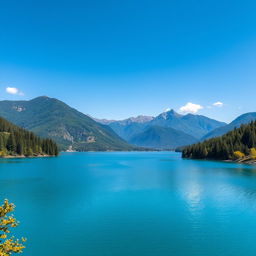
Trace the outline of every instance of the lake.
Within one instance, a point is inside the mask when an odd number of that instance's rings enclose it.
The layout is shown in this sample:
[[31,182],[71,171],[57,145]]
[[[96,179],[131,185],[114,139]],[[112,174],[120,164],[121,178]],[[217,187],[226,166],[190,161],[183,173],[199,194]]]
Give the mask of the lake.
[[25,236],[28,240],[23,255],[36,256],[161,256],[169,255],[182,256],[255,256],[256,252],[256,167],[232,163],[208,161],[182,160],[179,153],[167,152],[108,152],[104,153],[64,153],[56,158],[12,159],[0,159],[0,200],[7,198],[16,205],[15,216],[21,222],[15,232],[15,236]]

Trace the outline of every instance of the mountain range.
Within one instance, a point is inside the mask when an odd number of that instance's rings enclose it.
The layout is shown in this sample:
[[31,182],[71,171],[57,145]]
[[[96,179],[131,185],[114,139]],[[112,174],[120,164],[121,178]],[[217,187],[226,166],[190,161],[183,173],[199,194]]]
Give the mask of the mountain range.
[[214,137],[220,136],[233,129],[256,119],[256,112],[248,113],[241,115],[229,124],[211,119],[202,115],[198,115],[190,114],[182,115],[172,110],[161,113],[155,117],[142,115],[122,120],[95,119],[78,111],[57,99],[42,96],[28,101],[0,101],[0,116],[21,127],[31,131],[40,136],[53,139],[58,145],[61,150],[94,151],[107,151],[142,150],[142,147],[161,149],[173,149],[188,145]]
[[191,144],[200,140],[204,136],[215,129],[226,125],[225,123],[217,121],[201,115],[194,115],[190,114],[184,115],[179,114],[173,110],[170,110],[162,113],[155,117],[149,116],[142,116],[134,117],[119,121],[107,120],[102,121],[98,119],[97,121],[107,124],[121,137],[128,142],[135,145],[162,149],[164,148],[173,149],[177,147]]
[[0,116],[17,125],[28,130],[29,130],[42,137],[47,137],[56,141],[60,149],[63,150],[94,151],[123,150],[133,150],[134,148],[121,138],[108,126],[98,123],[88,116],[70,107],[66,104],[56,99],[43,96],[27,101],[0,101]]
[[[149,116],[140,116],[126,119],[121,121],[107,120],[105,118],[105,123],[109,125],[118,135],[128,142],[135,145],[163,149],[172,149],[176,147],[180,147],[223,135],[235,128],[239,128],[242,124],[246,124],[252,121],[256,120],[256,112],[244,113],[228,124],[200,115],[195,115],[191,114],[183,115],[179,114],[173,110],[170,110],[162,113],[155,117]],[[173,128],[171,129],[162,129],[164,128]],[[102,122],[101,120],[97,120],[98,122]]]

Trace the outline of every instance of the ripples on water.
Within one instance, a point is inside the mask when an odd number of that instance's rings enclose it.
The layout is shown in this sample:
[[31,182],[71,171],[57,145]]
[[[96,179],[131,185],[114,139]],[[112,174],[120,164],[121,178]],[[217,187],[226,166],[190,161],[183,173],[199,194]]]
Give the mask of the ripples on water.
[[27,159],[16,159],[0,160],[0,193],[1,199],[8,198],[17,205],[16,216],[22,222],[17,232],[27,237],[28,241],[25,255],[99,256],[153,255],[198,256],[228,256],[255,255],[256,249],[256,168],[252,166],[229,163],[204,161],[182,160],[179,153],[163,152],[134,152],[126,153],[84,153],[64,154],[57,158]]

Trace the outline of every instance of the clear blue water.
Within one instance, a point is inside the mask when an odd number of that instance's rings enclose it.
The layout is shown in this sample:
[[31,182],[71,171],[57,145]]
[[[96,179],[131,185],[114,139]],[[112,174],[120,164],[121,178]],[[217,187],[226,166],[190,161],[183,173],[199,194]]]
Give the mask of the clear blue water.
[[15,215],[21,222],[16,232],[17,237],[22,235],[28,238],[27,245],[23,255],[36,256],[137,256],[163,256],[167,255],[184,256],[234,256],[251,255],[255,256],[256,252],[256,167],[229,163],[204,161],[182,160],[178,153],[162,152],[134,153],[76,153],[62,154],[59,158],[22,159],[0,160],[0,199],[8,198],[16,204]]

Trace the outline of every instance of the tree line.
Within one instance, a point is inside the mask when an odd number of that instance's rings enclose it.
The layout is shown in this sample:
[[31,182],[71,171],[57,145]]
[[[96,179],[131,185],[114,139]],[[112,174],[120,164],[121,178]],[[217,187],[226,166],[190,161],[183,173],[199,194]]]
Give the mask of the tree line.
[[238,128],[236,128],[222,136],[210,139],[200,143],[195,144],[185,147],[182,151],[182,158],[205,159],[211,159],[222,160],[235,159],[254,154],[256,145],[256,120],[246,125],[242,125]]
[[53,140],[49,139],[44,139],[37,136],[33,133],[12,124],[6,120],[0,117],[0,157],[11,155],[14,156],[18,155],[19,156],[30,156],[47,155],[58,156],[58,149],[57,145]]

